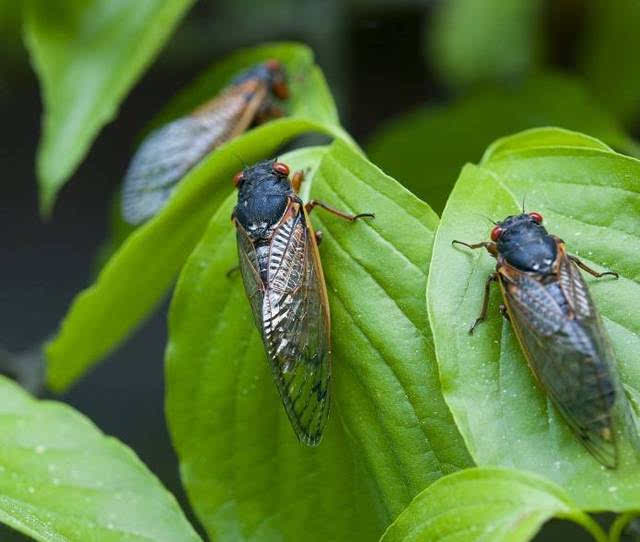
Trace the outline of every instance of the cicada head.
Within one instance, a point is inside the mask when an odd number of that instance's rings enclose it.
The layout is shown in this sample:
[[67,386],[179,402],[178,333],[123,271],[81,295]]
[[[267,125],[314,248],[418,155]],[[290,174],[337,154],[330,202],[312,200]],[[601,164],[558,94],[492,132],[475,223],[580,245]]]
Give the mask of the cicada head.
[[290,196],[294,195],[289,178],[289,168],[286,164],[273,160],[265,160],[244,169],[233,177],[233,182],[238,190],[238,201],[233,215],[251,238],[267,238],[274,227],[280,220],[286,210]]
[[287,83],[286,72],[280,61],[271,58],[264,63],[269,75],[270,88],[273,94],[279,99],[284,100],[289,97],[289,89]]
[[289,91],[287,81],[286,72],[281,62],[275,59],[270,59],[245,71],[233,79],[231,85],[238,85],[252,79],[259,79],[265,83],[271,95],[281,100],[286,100],[289,96]]
[[536,212],[531,212],[507,217],[502,221],[497,223],[491,232],[491,238],[496,244],[498,254],[504,258],[508,263],[520,270],[545,274],[551,271],[557,255],[556,241],[550,236],[542,224],[543,219],[542,215]]

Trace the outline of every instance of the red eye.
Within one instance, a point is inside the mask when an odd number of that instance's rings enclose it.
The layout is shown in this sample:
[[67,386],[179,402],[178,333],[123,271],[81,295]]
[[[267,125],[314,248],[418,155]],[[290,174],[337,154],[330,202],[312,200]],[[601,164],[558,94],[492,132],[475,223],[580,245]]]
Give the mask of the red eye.
[[543,218],[541,214],[536,212],[532,212],[528,214],[537,224],[541,224],[543,220]]
[[284,176],[288,176],[290,171],[288,166],[283,163],[277,162],[273,164],[272,169],[276,172]]
[[241,172],[236,173],[234,177],[233,178],[233,184],[236,188],[237,187],[241,184],[244,179],[243,175],[243,171],[239,171]]
[[491,234],[490,234],[492,241],[497,242],[501,236],[503,232],[503,230],[500,226],[496,226],[491,230]]
[[276,71],[280,69],[281,69],[281,64],[278,60],[274,59],[270,59],[266,61],[265,60],[265,65],[269,70]]

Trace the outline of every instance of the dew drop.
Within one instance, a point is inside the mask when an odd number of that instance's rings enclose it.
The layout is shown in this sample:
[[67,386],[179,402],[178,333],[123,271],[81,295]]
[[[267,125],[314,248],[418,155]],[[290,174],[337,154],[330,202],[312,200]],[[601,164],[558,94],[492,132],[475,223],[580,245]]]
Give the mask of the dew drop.
[[46,451],[46,447],[43,445],[38,445],[37,447],[36,445],[35,452],[38,454],[42,454]]

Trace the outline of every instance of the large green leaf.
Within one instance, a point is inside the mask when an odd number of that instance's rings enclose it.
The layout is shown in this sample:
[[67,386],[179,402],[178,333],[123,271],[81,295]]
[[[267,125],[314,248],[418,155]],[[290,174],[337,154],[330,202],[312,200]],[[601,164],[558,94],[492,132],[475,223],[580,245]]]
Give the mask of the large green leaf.
[[0,376],[0,521],[40,541],[51,542],[182,541],[196,541],[201,540],[187,521],[174,498],[128,447],[114,439],[104,435],[86,418],[65,404],[55,402],[34,400],[13,382]]
[[229,279],[224,274],[236,264],[235,231],[229,220],[235,198],[232,194],[211,220],[209,229],[183,269],[171,306],[167,354],[167,414],[172,437],[179,456],[183,481],[198,516],[213,539],[370,540],[404,508],[419,491],[444,474],[471,463],[441,395],[423,300],[436,215],[424,204],[339,140],[330,147],[304,149],[280,158],[294,168],[310,168],[303,186],[304,192],[350,212],[375,211],[376,220],[347,223],[320,210],[313,212],[313,223],[325,233],[320,249],[327,281],[332,317],[333,352],[333,410],[325,437],[315,450],[298,444],[281,405],[239,276]]
[[[231,178],[241,166],[240,157],[248,163],[269,155],[285,142],[302,133],[315,131],[350,139],[339,125],[331,97],[307,47],[283,44],[281,53],[291,78],[292,105],[289,116],[263,125],[213,151],[183,179],[170,201],[158,215],[132,233],[107,262],[93,285],[79,294],[74,301],[58,335],[47,348],[49,386],[56,390],[61,390],[73,383],[84,371],[118,345],[152,311],[167,292],[187,257],[202,235],[210,218],[232,189]],[[274,46],[246,52],[245,66],[253,64],[257,58],[276,56]],[[236,66],[240,66],[239,57],[235,57]]]
[[526,197],[526,209],[542,212],[547,229],[565,240],[569,251],[598,268],[612,268],[621,273],[620,281],[586,278],[613,342],[622,379],[632,393],[640,388],[640,366],[636,357],[640,347],[640,320],[637,309],[640,302],[640,263],[636,256],[640,247],[640,161],[615,153],[593,139],[558,130],[549,129],[532,131],[499,141],[491,147],[480,166],[465,166],[446,206],[436,238],[428,290],[428,305],[436,347],[443,393],[473,457],[478,464],[511,466],[539,473],[563,486],[581,509],[626,511],[640,507],[640,460],[622,436],[620,465],[616,470],[607,470],[587,453],[544,394],[538,389],[510,326],[498,313],[499,289],[492,291],[489,319],[471,336],[467,331],[480,310],[484,282],[496,263],[484,250],[473,251],[450,246],[453,239],[475,242],[487,239],[490,225],[485,217],[497,220],[519,212]]
[[120,102],[163,45],[182,16],[194,0],[146,0],[135,2],[124,0],[29,0],[25,5],[25,39],[41,82],[44,106],[43,133],[37,159],[37,168],[40,185],[41,208],[45,214],[50,213],[58,191],[82,159],[102,126],[113,118]]
[[441,211],[461,168],[466,162],[479,160],[485,148],[496,138],[524,129],[549,125],[555,125],[586,132],[602,139],[622,152],[640,155],[640,149],[617,125],[616,120],[602,110],[598,104],[575,80],[563,76],[546,74],[531,78],[522,85],[487,88],[445,107],[433,107],[419,109],[384,126],[371,139],[367,147],[370,158],[431,205],[437,213]]
[[538,0],[458,0],[439,3],[435,10],[432,24],[425,27],[425,45],[427,58],[431,58],[444,80],[454,86],[462,86],[483,81],[512,78],[530,70],[538,57],[537,31],[538,19],[542,2]]
[[452,474],[441,479],[422,492],[386,531],[381,542],[439,541],[450,540],[461,542],[524,542],[532,539],[546,521],[554,517],[569,519],[584,526],[599,542],[607,542],[607,537],[598,524],[576,507],[561,488],[540,477],[519,471],[501,468],[472,468]]

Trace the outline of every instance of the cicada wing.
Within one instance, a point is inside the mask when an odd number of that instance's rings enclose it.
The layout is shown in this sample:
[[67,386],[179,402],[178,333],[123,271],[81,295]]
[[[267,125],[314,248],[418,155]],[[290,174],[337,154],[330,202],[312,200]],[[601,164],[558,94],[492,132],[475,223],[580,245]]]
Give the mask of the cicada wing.
[[611,349],[606,346],[606,335],[582,277],[578,275],[583,287],[581,291],[590,307],[591,315],[583,318],[569,316],[567,310],[577,299],[567,298],[560,281],[544,285],[524,273],[511,271],[507,275],[501,272],[500,277],[505,299],[513,325],[526,357],[535,375],[569,425],[592,455],[604,465],[613,468],[617,463],[617,449],[611,411],[619,394]]
[[125,175],[122,194],[122,215],[127,222],[134,225],[140,224],[155,215],[164,205],[171,195],[175,186],[189,170],[195,166],[206,154],[216,147],[246,130],[253,120],[267,93],[265,85],[256,81],[247,81],[242,85],[230,88],[220,96],[191,115],[179,118],[153,131],[145,138],[136,152]]
[[268,260],[268,280],[263,302],[263,340],[272,371],[286,411],[300,441],[311,446],[319,443],[328,418],[330,403],[330,382],[331,366],[330,327],[326,289],[313,233],[304,210],[300,208],[296,213],[290,213],[276,229],[271,242]]
[[246,295],[249,300],[256,325],[262,331],[262,310],[265,286],[260,276],[260,270],[257,253],[253,244],[242,227],[236,224],[236,230],[237,246],[239,265],[242,277]]
[[603,360],[609,375],[608,379],[614,391],[614,401],[619,421],[624,424],[623,429],[636,450],[640,450],[640,438],[635,417],[618,373],[613,349],[605,329],[600,315],[592,299],[585,281],[581,272],[565,251],[563,243],[558,242],[559,256],[558,270],[559,282],[576,320],[582,323],[594,341],[596,351],[600,354],[598,358]]

